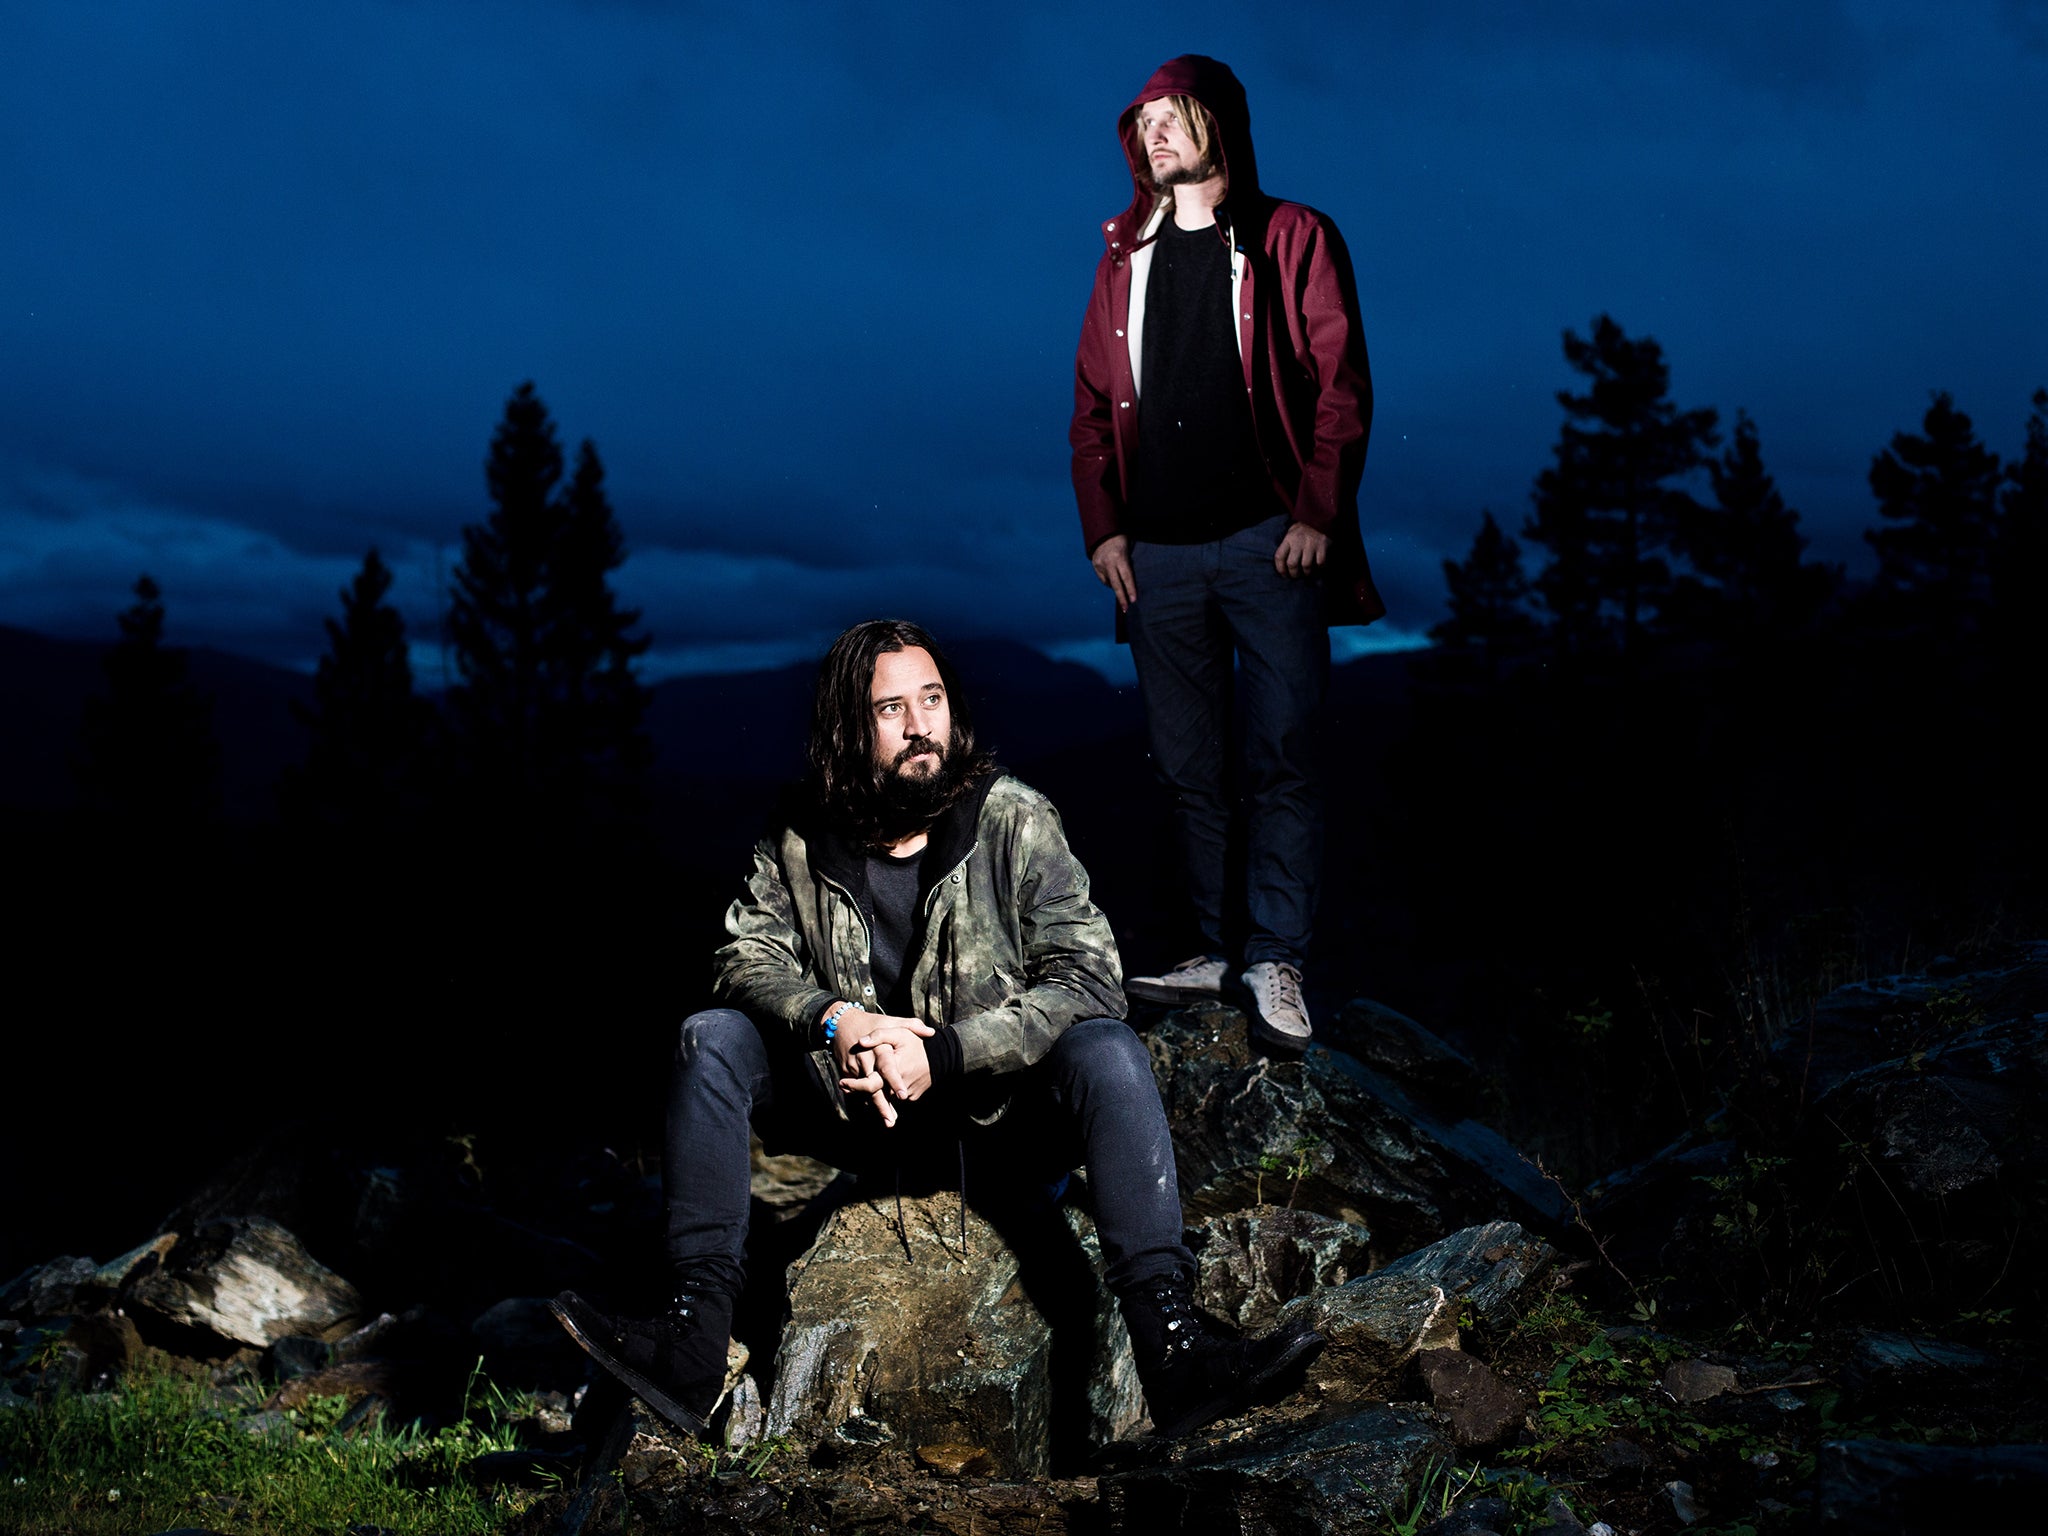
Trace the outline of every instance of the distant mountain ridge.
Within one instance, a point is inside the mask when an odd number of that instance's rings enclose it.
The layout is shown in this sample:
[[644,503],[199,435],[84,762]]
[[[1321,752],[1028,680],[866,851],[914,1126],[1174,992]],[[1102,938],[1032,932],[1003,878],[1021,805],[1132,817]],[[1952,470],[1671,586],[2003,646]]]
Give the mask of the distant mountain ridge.
[[[656,749],[656,784],[704,779],[781,780],[799,773],[816,667],[807,663],[756,673],[687,676],[653,685],[647,724]],[[952,648],[983,742],[1010,764],[1114,739],[1139,727],[1136,693],[1117,689],[1081,663],[1054,661],[1025,644],[1003,639],[969,639]],[[72,764],[80,752],[80,729],[87,700],[106,689],[102,660],[111,643],[64,639],[0,624],[0,807],[52,811],[74,803]],[[313,700],[312,677],[230,653],[198,647],[187,651],[188,676],[214,703],[214,723],[222,750],[224,805],[236,820],[262,820],[275,812],[275,786],[285,768],[303,759],[307,734],[292,710]]]

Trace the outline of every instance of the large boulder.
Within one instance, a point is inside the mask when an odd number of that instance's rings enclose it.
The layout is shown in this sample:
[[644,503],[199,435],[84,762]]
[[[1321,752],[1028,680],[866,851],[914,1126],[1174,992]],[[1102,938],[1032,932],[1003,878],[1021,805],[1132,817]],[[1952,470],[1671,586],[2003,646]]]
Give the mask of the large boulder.
[[362,1299],[350,1283],[315,1260],[293,1234],[267,1217],[256,1216],[207,1222],[172,1245],[160,1266],[130,1282],[126,1295],[131,1308],[177,1327],[195,1330],[235,1343],[263,1347],[288,1336],[318,1334],[363,1314]]
[[[1835,1052],[1818,1056],[1808,1091],[1818,1088],[1802,1121],[1798,1166],[1819,1216],[1814,1226],[1838,1225],[1854,1233],[1881,1219],[1893,1251],[1886,1268],[1916,1308],[1925,1312],[2034,1304],[2043,1267],[2048,1265],[2048,1124],[2039,1111],[2048,1098],[2048,945],[2034,945],[2010,965],[1890,980],[1833,994],[1821,1009]],[[1843,1302],[1896,1308],[1901,1298],[1888,1287],[1849,1291]],[[1862,1066],[1845,1059],[1844,1039],[1895,1052]]]
[[1198,1264],[1197,1301],[1206,1311],[1246,1332],[1260,1331],[1276,1320],[1282,1304],[1322,1288],[1342,1285],[1368,1268],[1370,1234],[1361,1226],[1312,1212],[1270,1205],[1199,1219],[1186,1234]]
[[903,1200],[900,1230],[894,1204],[860,1199],[837,1210],[789,1275],[789,1318],[777,1356],[765,1430],[840,1453],[887,1447],[912,1452],[940,1446],[968,1453],[992,1476],[1037,1476],[1133,1430],[1144,1410],[1127,1337],[1113,1301],[1097,1281],[1098,1248],[1088,1219],[1074,1211],[1004,1219],[1001,1229],[970,1207],[962,1250],[959,1197],[946,1193]]
[[1206,1004],[1168,1015],[1147,1035],[1157,1081],[1172,1124],[1182,1198],[1191,1217],[1231,1212],[1270,1200],[1335,1216],[1370,1231],[1373,1260],[1381,1263],[1466,1224],[1499,1216],[1554,1229],[1569,1219],[1562,1193],[1495,1132],[1475,1120],[1435,1108],[1386,1073],[1318,1044],[1293,1060],[1269,1057],[1252,1047],[1242,1012],[1219,1004]]
[[1342,1286],[1320,1290],[1287,1305],[1280,1315],[1288,1321],[1305,1318],[1328,1342],[1312,1368],[1312,1379],[1323,1396],[1339,1399],[1385,1396],[1393,1390],[1406,1364],[1423,1351],[1460,1348],[1462,1326],[1493,1327],[1506,1322],[1523,1300],[1523,1292],[1554,1265],[1556,1252],[1512,1222],[1496,1222],[1465,1229]]

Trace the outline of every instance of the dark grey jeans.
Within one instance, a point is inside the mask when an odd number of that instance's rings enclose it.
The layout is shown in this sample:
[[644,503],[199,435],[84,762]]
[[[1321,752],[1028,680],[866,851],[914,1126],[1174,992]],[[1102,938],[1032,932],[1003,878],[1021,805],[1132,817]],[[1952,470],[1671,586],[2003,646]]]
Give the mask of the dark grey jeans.
[[765,1115],[796,1146],[850,1172],[902,1169],[950,1186],[959,1156],[966,1159],[971,1200],[1045,1200],[1044,1191],[1077,1166],[1086,1168],[1105,1265],[1105,1280],[1114,1292],[1176,1271],[1192,1277],[1195,1263],[1184,1243],[1171,1138],[1144,1045],[1124,1022],[1102,1018],[1078,1022],[1061,1034],[1048,1056],[1024,1073],[1010,1111],[992,1127],[967,1119],[944,1087],[903,1108],[899,1124],[888,1130],[860,1103],[851,1124],[838,1121],[808,1078],[808,1063],[778,1037],[774,1042],[742,1011],[715,1008],[689,1016],[679,1030],[668,1112],[664,1166],[668,1258],[679,1276],[738,1292],[742,1280],[749,1209],[749,1123]]
[[1228,959],[1225,943],[1225,872],[1231,813],[1225,785],[1232,714],[1239,716],[1242,745],[1242,795],[1247,803],[1244,965],[1276,960],[1301,965],[1308,947],[1321,876],[1324,835],[1320,735],[1330,667],[1321,578],[1283,578],[1272,559],[1290,520],[1282,514],[1216,541],[1187,545],[1136,543],[1131,550],[1138,597],[1126,620],[1156,769],[1173,796],[1173,814],[1197,921],[1209,953]]

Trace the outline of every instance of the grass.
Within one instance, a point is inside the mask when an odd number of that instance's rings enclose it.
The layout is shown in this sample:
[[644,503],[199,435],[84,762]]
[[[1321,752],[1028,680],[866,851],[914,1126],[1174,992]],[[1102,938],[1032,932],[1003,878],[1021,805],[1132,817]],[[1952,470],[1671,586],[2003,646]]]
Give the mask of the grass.
[[340,1431],[346,1399],[317,1399],[278,1417],[247,1423],[265,1388],[220,1388],[155,1367],[138,1370],[114,1390],[92,1393],[64,1389],[38,1405],[0,1410],[0,1528],[24,1536],[148,1532],[186,1525],[231,1531],[332,1533],[362,1523],[400,1533],[489,1533],[536,1494],[473,1488],[460,1477],[465,1464],[484,1452],[516,1448],[516,1435],[505,1424],[516,1406],[486,1385],[462,1421],[435,1429],[370,1425]]

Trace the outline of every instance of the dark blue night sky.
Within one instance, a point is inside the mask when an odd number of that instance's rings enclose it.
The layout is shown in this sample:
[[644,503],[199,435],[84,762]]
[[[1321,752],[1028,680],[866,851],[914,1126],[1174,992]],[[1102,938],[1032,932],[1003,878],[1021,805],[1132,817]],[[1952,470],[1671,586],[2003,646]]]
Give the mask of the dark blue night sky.
[[1103,663],[1109,606],[1083,559],[1065,463],[1072,349],[1105,218],[1129,197],[1113,116],[1161,59],[1194,50],[1227,59],[1247,85],[1266,186],[1332,213],[1352,245],[1379,401],[1360,511],[1391,618],[1339,648],[1409,642],[1439,616],[1442,557],[1463,552],[1484,506],[1515,527],[1557,430],[1561,332],[1604,312],[1665,344],[1679,405],[1745,408],[1818,553],[1862,570],[1869,458],[1946,388],[2001,455],[2017,451],[2030,392],[2048,381],[2047,0],[1843,4],[1772,0],[1237,6],[691,4],[625,0],[342,0],[323,6],[13,0],[0,23],[0,623],[102,637],[143,569],[165,586],[172,638],[310,666],[339,589],[373,542],[399,571],[396,599],[426,640],[461,526],[485,514],[481,459],[511,387],[534,379],[568,442],[594,437],[633,553],[619,580],[654,635],[653,674],[774,664],[814,653],[843,623],[881,611],[919,617],[943,636],[996,632]]

